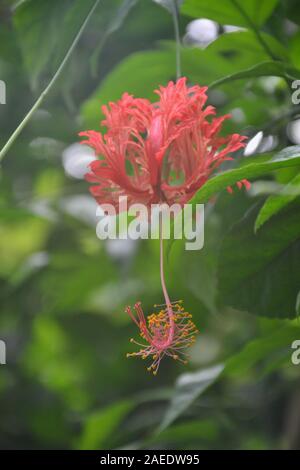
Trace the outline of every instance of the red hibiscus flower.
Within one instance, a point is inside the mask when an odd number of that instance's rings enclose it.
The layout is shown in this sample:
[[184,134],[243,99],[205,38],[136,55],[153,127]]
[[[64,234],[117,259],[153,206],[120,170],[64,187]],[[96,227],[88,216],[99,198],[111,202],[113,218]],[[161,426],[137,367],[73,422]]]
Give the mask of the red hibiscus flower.
[[[125,93],[119,101],[102,107],[105,118],[101,124],[107,128],[104,137],[100,132],[92,131],[81,132],[80,135],[88,138],[83,142],[94,148],[99,159],[91,163],[89,172],[86,176],[87,181],[95,184],[89,189],[99,204],[110,203],[119,211],[119,197],[127,196],[128,205],[135,203],[142,203],[146,205],[165,203],[169,205],[176,203],[182,205],[188,202],[216,169],[226,160],[232,160],[231,154],[244,146],[245,137],[235,134],[220,137],[221,123],[230,116],[214,117],[215,109],[211,106],[205,106],[207,88],[197,86],[187,87],[186,78],[181,78],[176,83],[172,82],[156,91],[159,97],[159,101],[152,103],[145,99],[137,99]],[[163,261],[163,240],[160,234],[160,271],[162,288],[165,301],[158,311],[145,318],[140,301],[135,304],[133,312],[129,306],[125,310],[140,330],[141,342],[130,340],[141,348],[127,356],[138,356],[144,359],[151,358],[152,363],[147,369],[156,374],[162,358],[167,356],[185,363],[185,349],[193,344],[197,331],[190,314],[186,312],[181,302],[171,302],[165,285]],[[249,184],[245,179],[238,183],[238,187]]]
[[128,204],[137,203],[151,204],[163,202],[169,204],[178,203],[182,205],[190,200],[197,191],[207,180],[211,173],[225,161],[233,158],[229,155],[244,146],[245,137],[235,134],[224,137],[219,135],[223,121],[231,116],[214,117],[216,108],[209,106],[205,107],[207,87],[186,86],[186,78],[181,78],[176,83],[172,82],[156,91],[160,100],[154,103],[144,99],[139,99],[125,93],[118,102],[102,107],[105,118],[101,124],[108,129],[103,137],[100,132],[92,131],[81,132],[79,136],[88,137],[84,142],[92,147],[100,158],[90,165],[91,171],[85,176],[88,181],[95,184],[89,189],[99,204],[112,203],[118,211],[119,196],[128,196]]

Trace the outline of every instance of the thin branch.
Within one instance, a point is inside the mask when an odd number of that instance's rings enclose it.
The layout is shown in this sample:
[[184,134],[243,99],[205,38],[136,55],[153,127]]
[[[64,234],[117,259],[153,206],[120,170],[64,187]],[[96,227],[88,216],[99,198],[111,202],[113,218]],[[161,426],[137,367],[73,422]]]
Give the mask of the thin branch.
[[181,44],[179,26],[179,12],[178,7],[177,0],[173,0],[172,5],[172,15],[173,19],[175,36],[176,46],[176,79],[178,80],[181,76],[181,51],[180,53]]
[[[241,6],[237,0],[231,0],[231,2],[244,18],[247,22],[249,26],[253,31],[262,47],[272,60],[277,61],[281,59],[275,55],[264,38],[259,29],[256,25],[251,18]],[[290,88],[291,84],[292,81],[287,78],[288,77],[283,77],[288,87]]]
[[26,115],[19,125],[15,130],[2,149],[0,153],[0,163],[4,157],[18,136],[27,124],[36,110],[37,110],[45,98],[60,75],[65,65],[70,57],[76,46],[86,26],[97,7],[100,1],[101,0],[96,0],[93,6],[90,10],[78,32],[65,56],[57,70],[47,86],[43,91],[30,110]]
[[270,48],[266,41],[264,39],[259,29],[256,25],[251,18],[240,5],[238,1],[236,0],[231,0],[231,2],[244,18],[249,25],[249,26],[254,32],[257,38],[261,45],[269,56],[274,60],[278,60],[278,58],[273,52]]

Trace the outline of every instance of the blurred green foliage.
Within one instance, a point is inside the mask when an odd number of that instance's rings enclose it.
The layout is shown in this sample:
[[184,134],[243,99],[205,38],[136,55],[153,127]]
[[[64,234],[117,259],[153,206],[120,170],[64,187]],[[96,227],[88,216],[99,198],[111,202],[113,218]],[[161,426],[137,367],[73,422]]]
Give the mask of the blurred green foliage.
[[[63,150],[78,140],[78,131],[99,126],[102,104],[119,98],[124,91],[153,99],[153,89],[175,77],[175,53],[172,18],[164,1],[139,0],[102,0],[58,81],[2,163],[0,177],[0,337],[7,343],[7,365],[0,365],[0,448],[47,448],[110,449],[114,448],[199,449],[233,448],[237,449],[300,448],[300,427],[299,367],[291,363],[291,343],[300,336],[296,304],[300,289],[300,223],[299,210],[300,132],[287,133],[287,127],[300,116],[300,106],[292,103],[292,81],[300,77],[300,18],[297,0],[186,0],[180,3],[180,27],[182,39],[182,70],[191,82],[209,86],[209,101],[222,113],[233,113],[226,130],[254,137],[261,130],[265,137],[252,156],[242,157],[205,185],[195,197],[194,202],[206,202],[205,246],[200,252],[186,252],[181,241],[170,242],[167,280],[173,298],[183,298],[201,332],[186,369],[166,360],[156,378],[148,375],[142,362],[125,359],[134,327],[124,313],[124,306],[141,299],[148,312],[161,298],[158,270],[158,243],[153,240],[121,244],[100,242],[95,235],[96,219],[89,214],[95,210],[85,182],[66,175],[61,157]],[[7,85],[7,105],[0,105],[1,133],[1,148],[53,75],[94,2],[90,0],[24,0],[19,2],[0,0],[0,77]],[[186,33],[189,23],[200,17],[217,22],[218,37],[203,48],[197,38],[192,45]],[[244,177],[253,180],[252,191],[227,194],[225,188]],[[244,28],[229,33],[226,24]]]

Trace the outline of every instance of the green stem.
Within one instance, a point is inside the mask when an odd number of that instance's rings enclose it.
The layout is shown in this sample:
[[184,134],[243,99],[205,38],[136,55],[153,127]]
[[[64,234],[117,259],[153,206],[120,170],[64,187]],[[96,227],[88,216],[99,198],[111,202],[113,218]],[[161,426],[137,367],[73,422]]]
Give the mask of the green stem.
[[274,60],[278,60],[278,57],[275,56],[266,41],[264,39],[256,25],[249,16],[240,5],[238,1],[236,0],[231,0],[231,2],[234,6],[240,13],[245,19],[249,25],[249,26],[254,32],[257,38],[261,45],[269,56]]
[[[280,60],[273,52],[265,40],[261,33],[259,29],[249,16],[240,5],[238,1],[236,0],[231,0],[231,2],[240,13],[245,19],[248,22],[249,26],[254,32],[257,38],[257,39],[263,48],[272,60],[276,61]],[[286,83],[289,88],[291,87],[292,80],[290,80],[286,77],[283,77]]]
[[172,15],[173,19],[175,36],[176,46],[176,79],[178,80],[181,76],[181,56],[180,52],[181,44],[179,26],[179,14],[177,0],[173,0],[172,5]]
[[32,107],[10,137],[0,152],[0,163],[18,136],[24,128],[31,118],[34,113],[39,107],[45,98],[60,75],[65,65],[70,57],[76,46],[90,18],[93,14],[98,5],[100,0],[96,0],[93,6],[90,10],[78,32],[65,56],[57,70],[47,86],[43,91]]
[[159,228],[160,250],[160,275],[163,294],[164,297],[169,320],[169,331],[168,335],[167,344],[171,344],[173,342],[174,334],[175,327],[174,314],[171,301],[168,293],[165,281],[164,268],[164,261],[163,238],[163,215],[160,210],[159,217]]

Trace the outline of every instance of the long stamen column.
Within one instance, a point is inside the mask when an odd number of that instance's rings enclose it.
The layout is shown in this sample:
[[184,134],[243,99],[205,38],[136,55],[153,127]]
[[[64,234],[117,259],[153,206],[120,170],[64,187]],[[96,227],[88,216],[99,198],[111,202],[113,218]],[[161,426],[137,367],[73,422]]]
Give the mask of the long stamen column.
[[174,314],[171,301],[170,300],[166,286],[164,274],[164,261],[163,238],[163,216],[160,210],[159,219],[159,228],[160,250],[160,275],[163,294],[165,299],[165,303],[168,314],[169,320],[169,333],[168,341],[171,345],[174,335],[175,321]]
[[163,231],[161,213],[160,216],[160,273],[163,295],[165,300],[165,304],[159,305],[154,305],[154,308],[159,310],[151,314],[146,319],[140,301],[134,305],[134,312],[129,306],[124,309],[139,329],[142,343],[132,338],[130,342],[140,347],[139,351],[127,354],[127,357],[140,357],[144,359],[152,358],[152,362],[147,369],[156,375],[161,361],[163,357],[167,356],[182,363],[187,363],[185,349],[191,346],[195,340],[195,336],[198,332],[192,320],[192,315],[185,311],[181,300],[172,302],[167,291],[164,273]]

